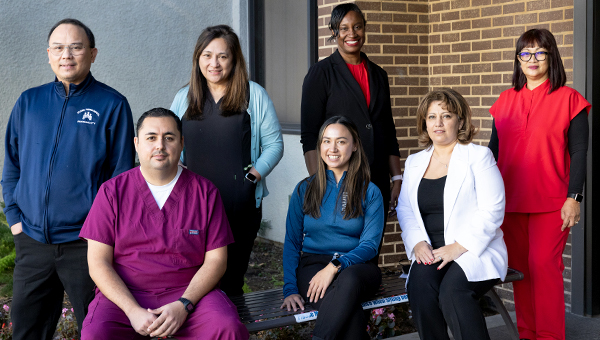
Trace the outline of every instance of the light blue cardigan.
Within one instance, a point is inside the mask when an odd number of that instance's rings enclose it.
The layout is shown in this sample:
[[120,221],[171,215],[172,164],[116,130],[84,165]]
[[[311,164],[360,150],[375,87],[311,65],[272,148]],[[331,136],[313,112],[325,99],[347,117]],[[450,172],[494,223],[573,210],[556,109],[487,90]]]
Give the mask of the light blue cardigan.
[[[284,148],[280,125],[273,104],[264,88],[254,82],[250,81],[250,91],[249,106],[247,110],[251,120],[251,159],[253,166],[261,176],[261,181],[258,182],[255,193],[256,203],[256,207],[259,208],[263,197],[267,196],[269,192],[266,185],[266,178],[268,175],[278,163],[282,157]],[[187,96],[189,87],[187,86],[178,91],[172,104],[170,110],[174,112],[178,117],[182,118],[186,111],[188,106]],[[185,163],[184,154],[182,153],[182,162]]]

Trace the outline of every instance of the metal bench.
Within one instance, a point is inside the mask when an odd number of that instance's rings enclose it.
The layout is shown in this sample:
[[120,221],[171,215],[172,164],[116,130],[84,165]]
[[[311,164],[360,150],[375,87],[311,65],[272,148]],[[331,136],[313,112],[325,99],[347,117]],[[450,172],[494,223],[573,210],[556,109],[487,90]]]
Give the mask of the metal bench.
[[[283,299],[283,292],[282,288],[249,293],[231,299],[236,306],[242,323],[246,326],[249,332],[253,332],[291,325],[316,319],[318,314],[309,304],[305,304],[305,310],[296,312],[280,309]],[[392,275],[383,275],[381,287],[373,300],[362,303],[365,310],[401,303],[409,301],[405,289],[405,279],[399,278],[397,273]],[[492,300],[502,317],[509,331],[511,338],[519,339],[517,330],[503,304],[493,288],[487,294]],[[509,268],[506,279],[499,284],[522,280],[524,274]]]
[[[497,293],[496,293],[495,289],[492,289],[485,294],[492,300],[497,310],[500,313],[507,328],[510,338],[514,340],[518,340],[520,339],[516,325],[513,323],[511,318],[508,312]],[[523,280],[524,274],[518,271],[508,267],[508,272],[506,277],[504,281],[499,281],[497,285]]]

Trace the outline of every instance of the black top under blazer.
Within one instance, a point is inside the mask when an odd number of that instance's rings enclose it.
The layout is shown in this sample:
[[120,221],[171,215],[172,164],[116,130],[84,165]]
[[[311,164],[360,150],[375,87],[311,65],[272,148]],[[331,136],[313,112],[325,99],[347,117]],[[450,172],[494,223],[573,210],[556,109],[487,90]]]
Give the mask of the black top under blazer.
[[377,185],[382,192],[385,203],[389,201],[390,190],[389,185],[389,155],[400,156],[395,127],[392,116],[389,83],[387,73],[380,67],[369,60],[365,54],[361,52],[361,58],[367,61],[367,67],[370,89],[371,100],[368,108],[362,90],[337,49],[331,56],[317,63],[310,68],[304,80],[302,91],[301,114],[301,141],[304,153],[317,149],[316,144],[320,128],[326,119],[338,115],[343,115],[351,119],[356,125],[366,154],[370,165],[372,182]]

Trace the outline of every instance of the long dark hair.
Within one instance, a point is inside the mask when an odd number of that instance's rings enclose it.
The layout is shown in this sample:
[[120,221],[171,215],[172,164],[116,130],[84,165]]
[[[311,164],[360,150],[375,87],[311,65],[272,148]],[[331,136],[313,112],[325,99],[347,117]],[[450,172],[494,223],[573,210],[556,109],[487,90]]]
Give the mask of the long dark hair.
[[233,63],[231,72],[226,87],[226,91],[220,106],[221,111],[223,116],[228,116],[236,114],[246,109],[248,104],[246,100],[246,96],[248,85],[248,77],[245,61],[238,38],[232,28],[226,25],[219,25],[205,28],[197,40],[193,55],[193,64],[191,78],[189,83],[188,100],[189,104],[184,116],[187,120],[198,119],[202,119],[205,100],[205,94],[208,90],[207,80],[202,74],[199,64],[199,59],[203,51],[214,39],[221,38],[225,41],[231,54]]
[[[364,215],[362,203],[366,196],[367,189],[370,181],[370,173],[368,161],[360,140],[356,126],[349,118],[342,116],[335,116],[326,120],[320,129],[317,144],[318,151],[319,155],[325,129],[330,125],[335,124],[340,124],[346,127],[350,133],[357,149],[352,154],[349,161],[349,166],[344,180],[341,185],[339,197],[337,197],[336,210],[341,197],[346,198],[346,204],[343,213],[343,219],[351,219]],[[320,208],[326,191],[327,182],[326,165],[322,158],[319,156],[318,166],[316,174],[310,178],[305,179],[308,183],[308,187],[305,193],[303,208],[304,213],[309,215],[316,219],[321,216]]]
[[541,48],[545,48],[548,52],[547,56],[548,68],[548,74],[551,86],[550,93],[558,89],[566,84],[567,79],[560,53],[555,39],[552,33],[546,29],[531,29],[522,34],[517,41],[514,62],[514,70],[512,80],[512,84],[516,91],[520,91],[527,83],[527,79],[521,68],[520,62],[517,55],[526,47],[533,47],[536,45]]

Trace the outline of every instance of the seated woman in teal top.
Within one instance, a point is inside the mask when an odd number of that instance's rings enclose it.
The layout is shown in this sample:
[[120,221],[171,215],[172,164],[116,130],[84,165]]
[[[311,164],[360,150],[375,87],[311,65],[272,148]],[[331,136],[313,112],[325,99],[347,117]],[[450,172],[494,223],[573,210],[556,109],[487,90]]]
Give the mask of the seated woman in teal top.
[[305,301],[309,301],[319,312],[312,339],[368,339],[366,320],[360,304],[376,292],[381,282],[381,272],[377,265],[369,261],[376,256],[381,238],[384,215],[383,200],[380,190],[370,182],[369,166],[360,141],[356,127],[347,117],[335,116],[326,120],[320,130],[317,143],[321,157],[316,174],[300,182],[292,194],[287,217],[283,259],[284,273],[284,302],[281,307],[296,311],[298,307],[303,310]]

